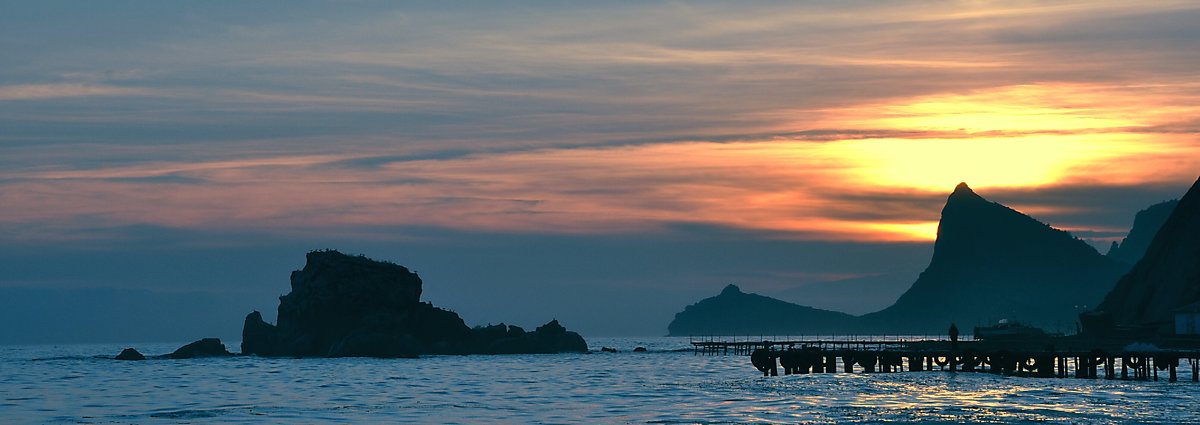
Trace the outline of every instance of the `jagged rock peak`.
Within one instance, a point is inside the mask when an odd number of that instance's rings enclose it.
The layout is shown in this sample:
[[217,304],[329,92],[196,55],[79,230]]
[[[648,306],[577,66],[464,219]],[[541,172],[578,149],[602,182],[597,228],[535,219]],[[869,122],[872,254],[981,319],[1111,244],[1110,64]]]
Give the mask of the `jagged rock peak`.
[[943,208],[939,226],[937,246],[962,243],[973,245],[994,243],[991,239],[1007,241],[1013,244],[1012,249],[1019,249],[1021,245],[1032,245],[1040,242],[1064,243],[1082,246],[1088,245],[1077,240],[1067,232],[1057,229],[1002,204],[987,200],[973,191],[964,183],[960,183],[949,197]]
[[926,332],[944,327],[949,323],[990,323],[999,318],[1011,318],[1036,324],[1063,322],[1072,319],[1071,305],[1093,305],[1126,268],[1124,264],[1104,257],[1087,243],[1011,208],[982,198],[964,184],[960,184],[949,197],[942,211],[932,257],[928,267],[894,305],[876,313],[865,315],[863,320],[866,325],[885,331]]
[[979,196],[970,188],[966,182],[960,182],[955,188],[950,196],[951,198],[960,197],[966,197],[966,196],[978,198]]
[[954,190],[949,196],[947,200],[947,204],[962,203],[974,203],[978,202],[991,203],[976,193],[964,182],[957,184]]
[[720,295],[724,296],[725,295],[736,295],[742,293],[740,289],[737,285],[733,284],[729,284],[721,291]]

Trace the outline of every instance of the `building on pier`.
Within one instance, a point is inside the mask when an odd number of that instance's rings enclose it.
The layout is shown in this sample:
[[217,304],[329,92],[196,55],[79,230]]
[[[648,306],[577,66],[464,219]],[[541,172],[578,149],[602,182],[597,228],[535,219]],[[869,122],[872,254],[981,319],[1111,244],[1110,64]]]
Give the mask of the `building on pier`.
[[1200,302],[1196,302],[1180,308],[1174,311],[1175,327],[1175,335],[1200,335]]

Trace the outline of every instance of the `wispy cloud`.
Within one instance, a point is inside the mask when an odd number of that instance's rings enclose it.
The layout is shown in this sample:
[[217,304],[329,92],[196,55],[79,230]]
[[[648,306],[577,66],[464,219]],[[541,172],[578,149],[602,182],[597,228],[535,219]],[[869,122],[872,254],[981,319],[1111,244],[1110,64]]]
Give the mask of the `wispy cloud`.
[[38,84],[0,85],[0,101],[31,100],[78,97],[105,96],[138,96],[154,94],[153,90],[142,88],[76,83],[56,83],[52,84]]

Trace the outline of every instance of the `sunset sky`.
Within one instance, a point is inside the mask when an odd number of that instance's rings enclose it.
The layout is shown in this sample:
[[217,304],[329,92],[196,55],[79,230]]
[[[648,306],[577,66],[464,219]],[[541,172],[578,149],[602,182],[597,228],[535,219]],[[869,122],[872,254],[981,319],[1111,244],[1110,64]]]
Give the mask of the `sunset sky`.
[[[257,307],[273,318],[276,299],[308,250],[332,247],[410,266],[426,279],[426,299],[459,312],[471,324],[506,321],[530,327],[556,317],[587,335],[662,335],[673,313],[729,283],[804,304],[862,312],[889,303],[927,263],[944,197],[962,180],[980,193],[1103,247],[1125,235],[1137,210],[1180,195],[1200,174],[1200,7],[1195,1],[911,2],[458,2],[83,2],[44,1],[0,6],[0,290],[43,290],[67,298],[101,289],[117,294],[197,294],[219,298],[235,317],[211,321],[214,335],[236,335],[242,314]],[[849,281],[879,289],[852,300],[804,299],[805,288]]]

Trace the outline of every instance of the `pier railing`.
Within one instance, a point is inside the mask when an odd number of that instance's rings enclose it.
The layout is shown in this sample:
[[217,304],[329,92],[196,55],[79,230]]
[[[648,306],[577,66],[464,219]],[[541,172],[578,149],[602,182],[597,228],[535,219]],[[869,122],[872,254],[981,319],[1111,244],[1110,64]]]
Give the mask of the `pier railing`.
[[[950,340],[941,340],[926,336],[872,336],[842,335],[826,335],[824,336],[798,337],[794,336],[758,337],[719,337],[715,336],[691,337],[689,341],[693,348],[695,354],[716,355],[750,355],[755,349],[772,349],[777,350],[800,349],[852,350],[906,349],[916,344],[924,344],[937,343],[950,344]],[[961,339],[961,343],[970,343],[975,340],[969,336]]]
[[[690,341],[696,354],[750,356],[752,364],[766,376],[776,376],[781,368],[785,374],[924,371],[983,372],[1008,375],[1042,377],[1059,377],[1158,380],[1160,371],[1172,382],[1176,382],[1181,362],[1185,362],[1193,382],[1200,382],[1200,349],[1186,348],[1161,349],[1151,347],[1096,343],[1072,338],[996,341],[927,339],[906,337],[880,338],[830,337],[810,339],[785,338],[777,340],[694,338]],[[1089,345],[1096,348],[1076,348]]]

